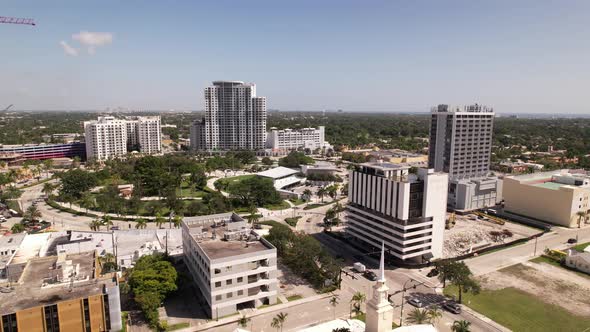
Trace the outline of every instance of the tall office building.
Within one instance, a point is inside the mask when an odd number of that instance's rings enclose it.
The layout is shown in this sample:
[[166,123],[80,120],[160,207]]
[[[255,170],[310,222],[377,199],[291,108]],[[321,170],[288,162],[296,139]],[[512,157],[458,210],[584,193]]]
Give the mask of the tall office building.
[[116,119],[111,116],[104,116],[92,121],[88,121],[84,122],[85,137],[86,143],[86,151],[87,159],[92,160],[103,160],[127,154],[127,124],[125,120]]
[[374,251],[383,243],[387,252],[396,260],[421,262],[442,257],[443,235],[445,224],[448,174],[421,167],[416,174],[409,173],[411,166],[387,163],[374,162],[361,164],[359,170],[351,171],[349,185],[349,202],[347,208],[347,233]]
[[130,120],[117,119],[111,116],[99,117],[98,120],[84,122],[86,145],[86,151],[87,159],[92,160],[104,160],[124,155],[131,151],[136,151],[147,154],[156,154],[161,153],[161,121],[159,116],[144,116],[136,117]]
[[439,105],[432,109],[430,133],[429,168],[449,173],[451,179],[469,178],[488,175],[490,164],[494,113],[492,108],[476,104],[461,108],[444,105]]
[[206,150],[259,150],[265,148],[266,134],[266,97],[256,97],[256,85],[252,83],[246,83],[239,81],[214,81],[212,86],[205,88],[204,92],[205,102],[205,116],[202,121],[195,121],[191,130],[194,133],[199,133],[199,135],[191,135],[191,145],[193,149]]
[[495,205],[500,198],[501,184],[497,178],[489,177],[494,114],[493,109],[482,105],[475,104],[462,107],[452,107],[448,105],[439,105],[432,109],[430,133],[429,162],[429,168],[448,173],[450,181],[448,200],[451,207],[460,210],[471,210]]

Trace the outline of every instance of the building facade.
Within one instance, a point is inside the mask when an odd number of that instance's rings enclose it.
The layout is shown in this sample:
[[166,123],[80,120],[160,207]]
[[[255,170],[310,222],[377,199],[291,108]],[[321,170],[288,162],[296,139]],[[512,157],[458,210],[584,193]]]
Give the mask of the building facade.
[[431,116],[428,167],[438,172],[445,172],[449,174],[449,183],[448,206],[458,210],[470,210],[495,205],[500,199],[501,181],[496,178],[489,177],[492,141],[494,113],[493,109],[482,105],[475,104],[461,107],[452,107],[448,105],[439,105],[432,109]]
[[235,313],[244,308],[254,308],[265,304],[271,305],[276,303],[278,291],[277,268],[277,255],[276,248],[265,239],[256,237],[247,222],[238,215],[230,213],[188,218],[184,218],[182,225],[183,249],[186,264],[194,281],[200,290],[207,305],[206,309],[211,318],[216,318]]
[[558,171],[537,173],[517,176],[509,176],[504,178],[503,194],[505,207],[503,211],[567,227],[577,227],[580,218],[576,213],[590,211],[590,176],[583,174],[571,174],[567,169]]
[[88,160],[99,160],[99,161],[122,156],[131,151],[136,151],[147,154],[157,154],[161,153],[161,121],[159,116],[142,116],[127,120],[123,119],[117,119],[111,116],[98,117],[98,120],[84,122],[86,145],[86,152]]
[[86,160],[86,143],[76,142],[71,143],[57,144],[35,144],[13,145],[0,145],[0,159],[19,161],[17,160],[40,160],[56,158],[69,158],[78,157],[82,160]]
[[191,135],[191,145],[194,150],[259,150],[264,149],[266,140],[266,97],[256,97],[256,85],[252,83],[246,83],[239,81],[214,81],[212,86],[205,88],[204,92],[205,106],[205,117],[200,121],[194,121],[191,131],[199,134]]
[[127,145],[128,141],[127,134],[127,124],[125,120],[116,119],[111,116],[98,117],[98,120],[84,122],[85,137],[86,143],[86,152],[88,160],[104,160],[125,155],[127,152]]
[[11,288],[0,293],[0,331],[9,332],[29,331],[34,332],[57,331],[119,331],[122,326],[119,286],[116,280],[111,276],[101,277],[95,267],[96,255],[93,251],[77,255],[62,255],[31,259],[22,274],[17,283],[13,283]]
[[271,128],[267,135],[267,148],[271,149],[275,152],[280,151],[288,151],[300,149],[308,149],[313,152],[314,150],[321,149],[328,149],[332,148],[327,141],[325,141],[325,126],[320,126],[317,128],[287,129],[279,130],[275,128]]
[[418,169],[418,174],[409,173],[410,167],[385,163],[366,163],[360,165],[360,170],[351,171],[349,185],[349,200],[347,208],[347,233],[357,240],[374,249],[379,248],[383,242],[390,257],[399,261],[414,261],[421,262],[442,256],[443,235],[445,224],[448,178],[447,174],[424,168]]

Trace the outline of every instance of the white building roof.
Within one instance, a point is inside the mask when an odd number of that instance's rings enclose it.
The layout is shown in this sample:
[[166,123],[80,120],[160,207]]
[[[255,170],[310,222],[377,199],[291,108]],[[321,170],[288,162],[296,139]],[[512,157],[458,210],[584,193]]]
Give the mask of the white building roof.
[[392,332],[435,332],[439,331],[432,325],[428,324],[421,324],[419,325],[411,325],[399,327],[392,330]]
[[280,166],[279,167],[273,168],[262,172],[256,173],[256,175],[264,177],[272,178],[273,179],[277,179],[285,177],[299,173],[299,171],[292,169]]
[[330,332],[336,329],[341,328],[348,328],[352,332],[365,332],[365,323],[361,321],[354,319],[347,319],[349,320],[341,319],[337,319],[320,324],[310,327],[298,330],[301,332]]

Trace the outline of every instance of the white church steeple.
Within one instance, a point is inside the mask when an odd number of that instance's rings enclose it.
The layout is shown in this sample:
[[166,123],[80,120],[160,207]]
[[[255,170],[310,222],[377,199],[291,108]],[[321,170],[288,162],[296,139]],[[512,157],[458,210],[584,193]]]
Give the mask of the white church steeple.
[[388,288],[386,284],[384,257],[384,244],[382,243],[379,278],[373,288],[373,296],[367,304],[366,323],[366,332],[388,332],[392,330],[393,312],[393,308],[388,300]]

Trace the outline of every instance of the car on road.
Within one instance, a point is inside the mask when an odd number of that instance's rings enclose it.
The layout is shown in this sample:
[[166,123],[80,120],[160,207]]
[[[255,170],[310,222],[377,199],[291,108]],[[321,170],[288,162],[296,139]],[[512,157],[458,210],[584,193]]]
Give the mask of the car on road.
[[439,271],[435,268],[428,272],[427,277],[433,277],[438,275],[439,273]]
[[113,226],[109,229],[112,230],[119,230],[120,229],[119,226]]
[[416,298],[410,298],[412,299],[408,300],[408,303],[415,307],[420,308],[424,307],[425,304],[420,299]]
[[364,277],[371,281],[377,281],[378,278],[376,274],[372,271],[365,271],[363,274]]
[[571,238],[567,240],[568,245],[569,244],[573,244],[577,243],[577,239],[573,238]]
[[456,314],[460,314],[461,312],[461,305],[453,301],[448,301],[443,304],[443,308],[452,313]]

